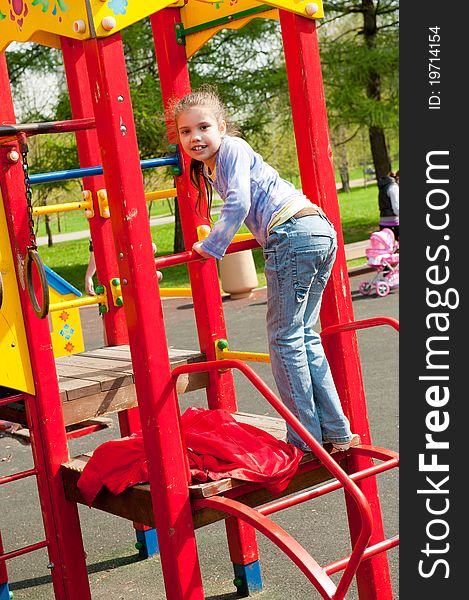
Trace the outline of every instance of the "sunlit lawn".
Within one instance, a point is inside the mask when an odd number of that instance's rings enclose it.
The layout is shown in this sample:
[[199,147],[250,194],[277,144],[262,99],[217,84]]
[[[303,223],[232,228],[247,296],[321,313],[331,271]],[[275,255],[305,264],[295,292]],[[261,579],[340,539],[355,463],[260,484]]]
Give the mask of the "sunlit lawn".
[[[377,185],[369,185],[365,188],[353,188],[349,194],[338,193],[344,239],[348,243],[368,239],[372,231],[376,230],[379,218],[377,199]],[[78,240],[58,243],[49,248],[43,245],[39,248],[41,256],[46,264],[79,290],[84,291],[84,277],[89,257],[88,244],[88,238]],[[173,254],[174,225],[170,223],[151,227],[152,238],[157,244],[159,256]],[[165,269],[162,287],[185,287],[189,285],[187,270],[185,265]],[[259,286],[265,285],[265,278],[263,272],[263,258],[261,249],[255,249],[253,253],[259,280]],[[87,222],[83,214],[75,214],[76,223],[82,223],[76,230],[87,230]],[[243,225],[242,231],[248,231]]]

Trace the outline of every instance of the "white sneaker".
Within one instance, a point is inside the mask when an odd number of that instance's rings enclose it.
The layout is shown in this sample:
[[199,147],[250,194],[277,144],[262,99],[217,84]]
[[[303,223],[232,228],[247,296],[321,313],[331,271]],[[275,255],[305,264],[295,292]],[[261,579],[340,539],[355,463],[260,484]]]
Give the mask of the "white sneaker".
[[352,437],[349,441],[345,442],[332,442],[333,449],[334,448],[338,450],[345,451],[349,449],[350,447],[358,445],[360,442],[360,437],[356,434],[352,434]]

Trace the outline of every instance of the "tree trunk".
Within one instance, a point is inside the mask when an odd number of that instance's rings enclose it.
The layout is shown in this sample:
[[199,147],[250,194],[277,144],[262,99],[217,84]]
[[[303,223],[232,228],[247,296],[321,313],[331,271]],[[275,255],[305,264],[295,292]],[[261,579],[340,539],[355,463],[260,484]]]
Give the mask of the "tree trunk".
[[179,253],[185,251],[185,248],[181,222],[178,204],[178,200],[176,197],[174,200],[174,216],[175,220],[174,239],[174,252]]
[[47,235],[48,241],[48,247],[52,247],[53,246],[53,242],[52,233],[50,225],[50,216],[49,214],[45,214],[45,227]]
[[[369,131],[369,137],[376,178],[384,176],[391,171],[391,162],[388,153],[386,142],[385,133],[382,127],[378,126],[370,126]],[[377,32],[376,17],[376,8],[374,0],[362,0],[362,6],[364,22],[364,29],[365,43],[369,49],[373,49],[376,45],[376,36]],[[380,75],[375,69],[370,68],[368,72],[367,94],[368,98],[375,100],[379,102],[381,99],[381,80]]]
[[388,153],[385,136],[383,129],[379,127],[369,127],[369,137],[375,172],[377,179],[388,174],[391,170],[391,164]]
[[347,153],[346,144],[341,142],[337,147],[338,153],[338,164],[341,181],[342,191],[346,193],[350,193],[350,181],[348,165]]

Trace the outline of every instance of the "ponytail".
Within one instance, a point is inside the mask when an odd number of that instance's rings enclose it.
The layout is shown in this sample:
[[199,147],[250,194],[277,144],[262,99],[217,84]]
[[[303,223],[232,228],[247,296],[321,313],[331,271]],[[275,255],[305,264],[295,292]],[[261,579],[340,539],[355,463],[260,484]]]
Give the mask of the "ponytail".
[[[190,180],[192,184],[196,189],[198,194],[197,196],[196,211],[199,216],[209,219],[212,223],[211,213],[210,215],[213,197],[213,191],[210,183],[203,170],[204,165],[202,161],[191,159],[190,168]],[[204,199],[204,191],[207,198],[207,214],[203,215],[201,209]]]

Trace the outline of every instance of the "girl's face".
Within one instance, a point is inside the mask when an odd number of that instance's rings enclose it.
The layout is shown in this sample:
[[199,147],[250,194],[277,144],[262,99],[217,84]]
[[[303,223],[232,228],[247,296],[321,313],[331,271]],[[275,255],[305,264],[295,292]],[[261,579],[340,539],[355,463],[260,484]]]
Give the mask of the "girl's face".
[[194,106],[180,114],[177,119],[177,128],[180,141],[184,151],[192,158],[203,162],[209,169],[213,171],[216,161],[216,156],[221,143],[222,138],[226,132],[226,125],[225,121],[218,122],[215,116],[209,108],[202,106]]

